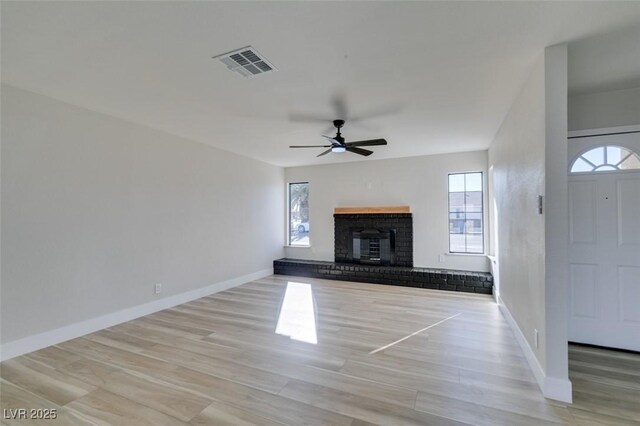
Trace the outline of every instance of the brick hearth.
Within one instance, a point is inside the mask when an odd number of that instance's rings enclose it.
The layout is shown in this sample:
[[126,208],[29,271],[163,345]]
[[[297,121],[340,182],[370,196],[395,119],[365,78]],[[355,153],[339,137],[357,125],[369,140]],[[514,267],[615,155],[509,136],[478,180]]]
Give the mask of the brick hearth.
[[390,266],[359,265],[321,261],[282,258],[274,261],[274,274],[289,275],[328,279],[393,285],[475,293],[491,294],[493,287],[493,278],[490,273],[410,267]]

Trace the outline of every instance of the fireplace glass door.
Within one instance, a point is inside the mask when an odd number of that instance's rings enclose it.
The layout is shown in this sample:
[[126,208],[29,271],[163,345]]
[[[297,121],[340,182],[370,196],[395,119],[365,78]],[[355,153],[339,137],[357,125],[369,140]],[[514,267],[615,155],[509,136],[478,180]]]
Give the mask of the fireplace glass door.
[[352,230],[352,261],[359,263],[369,264],[394,265],[395,234],[394,230],[366,229],[361,230]]

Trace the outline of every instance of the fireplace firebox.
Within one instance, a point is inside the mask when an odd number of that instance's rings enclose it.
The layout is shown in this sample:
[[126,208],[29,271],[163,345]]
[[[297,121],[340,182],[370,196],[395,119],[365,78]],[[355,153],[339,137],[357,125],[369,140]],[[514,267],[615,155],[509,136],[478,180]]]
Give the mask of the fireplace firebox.
[[395,264],[395,230],[365,229],[356,228],[350,231],[352,236],[350,250],[351,257],[354,263],[372,264],[376,264],[388,266]]
[[335,238],[335,262],[387,266],[413,266],[413,241],[412,218],[411,213],[370,213],[365,214],[334,214]]

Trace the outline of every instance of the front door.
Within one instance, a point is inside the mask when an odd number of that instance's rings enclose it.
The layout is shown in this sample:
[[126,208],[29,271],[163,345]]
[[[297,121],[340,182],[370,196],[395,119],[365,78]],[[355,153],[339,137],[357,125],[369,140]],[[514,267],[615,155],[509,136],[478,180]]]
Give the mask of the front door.
[[569,178],[569,202],[570,222],[569,269],[570,291],[569,341],[640,351],[640,171],[628,170],[606,170],[583,173],[572,173]]

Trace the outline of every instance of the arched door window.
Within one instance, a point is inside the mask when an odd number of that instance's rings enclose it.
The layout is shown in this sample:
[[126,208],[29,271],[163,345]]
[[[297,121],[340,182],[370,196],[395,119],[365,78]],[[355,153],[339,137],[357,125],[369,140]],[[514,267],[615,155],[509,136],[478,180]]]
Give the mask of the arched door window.
[[580,155],[573,163],[570,170],[571,173],[585,173],[607,171],[613,171],[640,170],[640,156],[628,149],[623,147],[610,145],[608,146],[600,146],[589,150]]

